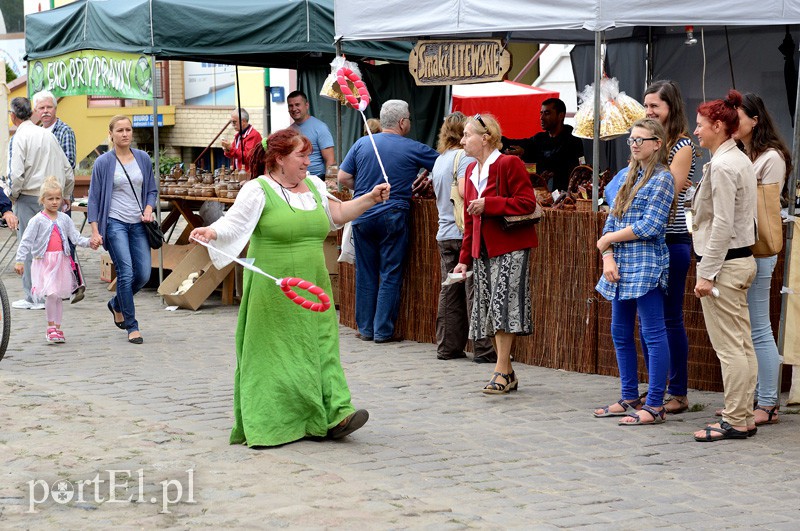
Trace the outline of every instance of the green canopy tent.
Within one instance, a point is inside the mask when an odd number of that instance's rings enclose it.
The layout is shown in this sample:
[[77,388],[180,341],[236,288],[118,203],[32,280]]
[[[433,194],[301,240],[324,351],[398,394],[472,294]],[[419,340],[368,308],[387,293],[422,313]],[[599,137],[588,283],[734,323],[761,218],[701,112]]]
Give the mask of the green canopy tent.
[[[382,102],[392,98],[404,98],[421,111],[414,123],[416,132],[426,132],[416,138],[432,143],[444,110],[444,90],[438,87],[415,90],[406,67],[394,64],[376,66],[362,61],[375,60],[406,63],[411,49],[411,43],[365,41],[334,44],[333,0],[78,0],[73,3],[47,11],[26,16],[26,52],[28,61],[56,56],[80,50],[99,50],[145,54],[153,58],[294,69],[299,71],[300,85],[308,95],[316,116],[324,121],[337,123],[337,149],[348,148],[361,133],[363,127],[360,116],[354,111],[342,113],[339,104],[318,96],[318,90],[337,51],[346,55],[349,60],[362,62],[362,70],[373,97],[368,114],[376,114]],[[158,168],[158,152],[157,103],[153,101],[153,136],[155,163]]]

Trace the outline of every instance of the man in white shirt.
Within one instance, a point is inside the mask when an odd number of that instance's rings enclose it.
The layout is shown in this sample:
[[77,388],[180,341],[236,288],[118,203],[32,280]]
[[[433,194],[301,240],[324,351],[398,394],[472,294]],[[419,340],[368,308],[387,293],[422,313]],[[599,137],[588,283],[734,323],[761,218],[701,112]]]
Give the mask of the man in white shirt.
[[[31,105],[27,98],[18,97],[11,101],[9,113],[14,124],[17,128],[13,138],[10,163],[11,198],[19,221],[19,239],[23,236],[29,222],[41,209],[38,199],[40,188],[46,177],[53,175],[57,177],[63,185],[63,196],[67,205],[74,188],[74,175],[72,167],[55,136],[45,129],[37,126],[30,120],[32,113]],[[20,309],[44,309],[44,304],[35,304],[31,296],[31,278],[30,273],[31,257],[26,258],[23,279],[25,298],[12,303],[12,307]]]

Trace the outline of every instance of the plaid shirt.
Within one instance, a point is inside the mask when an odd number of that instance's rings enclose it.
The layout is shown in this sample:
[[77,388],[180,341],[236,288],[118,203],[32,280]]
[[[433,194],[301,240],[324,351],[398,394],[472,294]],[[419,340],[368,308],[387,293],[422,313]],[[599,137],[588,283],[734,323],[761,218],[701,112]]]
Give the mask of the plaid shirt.
[[50,130],[57,139],[69,162],[72,168],[75,169],[76,161],[76,140],[74,132],[71,127],[59,119],[58,118]]
[[[669,259],[668,249],[665,242],[665,233],[674,194],[674,180],[668,170],[662,167],[657,169],[651,178],[638,193],[621,220],[609,213],[603,230],[603,234],[620,230],[630,226],[638,239],[613,244],[614,256],[619,270],[620,280],[615,283],[609,282],[602,275],[595,289],[608,300],[616,298],[620,300],[633,299],[643,296],[657,286],[666,291],[667,286]],[[640,170],[636,177],[637,183],[644,173]]]

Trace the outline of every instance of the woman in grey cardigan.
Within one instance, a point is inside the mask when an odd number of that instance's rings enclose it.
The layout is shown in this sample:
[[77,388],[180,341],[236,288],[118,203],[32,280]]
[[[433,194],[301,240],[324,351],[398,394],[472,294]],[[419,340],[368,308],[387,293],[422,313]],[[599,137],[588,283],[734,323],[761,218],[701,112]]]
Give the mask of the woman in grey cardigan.
[[153,211],[157,197],[157,189],[150,157],[143,151],[131,148],[133,130],[131,121],[127,116],[117,115],[112,118],[109,127],[112,148],[97,159],[93,167],[90,185],[88,205],[88,219],[92,228],[92,239],[98,239],[108,251],[114,263],[117,274],[117,293],[107,304],[116,326],[128,332],[128,342],[140,345],[143,341],[135,315],[133,297],[149,280],[151,272],[151,259],[150,248],[143,223],[153,221]]

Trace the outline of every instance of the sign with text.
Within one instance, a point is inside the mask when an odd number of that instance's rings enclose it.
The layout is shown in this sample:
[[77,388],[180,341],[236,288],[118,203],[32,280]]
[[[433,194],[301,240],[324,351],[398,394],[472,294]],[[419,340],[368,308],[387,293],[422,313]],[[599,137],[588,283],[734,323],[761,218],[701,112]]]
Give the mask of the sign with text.
[[409,55],[409,70],[418,85],[449,85],[498,81],[502,80],[510,67],[511,59],[510,52],[503,47],[500,39],[484,39],[480,40],[433,40],[419,41]]
[[[146,115],[133,115],[132,123],[132,127],[136,128],[147,127],[153,127],[153,114],[148,114]],[[158,126],[161,127],[163,126],[163,115],[158,113]]]
[[152,62],[150,57],[144,55],[105,51],[89,50],[82,50],[50,58],[31,61],[28,66],[28,84],[29,96],[45,89],[51,91],[56,97],[80,95],[91,95],[130,99],[153,100]]

